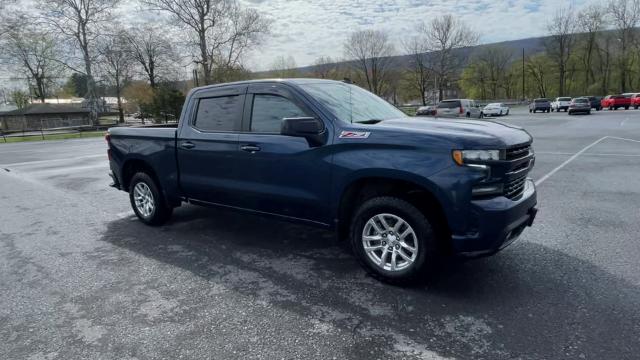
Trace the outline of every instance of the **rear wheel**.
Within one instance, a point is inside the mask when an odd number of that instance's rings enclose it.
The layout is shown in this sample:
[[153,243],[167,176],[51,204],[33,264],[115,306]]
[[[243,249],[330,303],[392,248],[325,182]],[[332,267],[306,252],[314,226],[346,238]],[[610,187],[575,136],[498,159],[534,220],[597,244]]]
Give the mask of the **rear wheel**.
[[144,172],[138,172],[132,178],[130,184],[129,193],[131,205],[137,217],[146,224],[151,225],[162,225],[170,218],[173,208],[167,204],[159,187],[151,176]]
[[361,264],[370,275],[382,281],[398,284],[414,283],[427,278],[435,267],[438,256],[436,242],[436,237],[429,220],[423,213],[411,204],[399,198],[382,196],[370,199],[364,202],[356,212],[352,222],[351,231],[351,242],[353,250]]
[[624,107],[626,111],[627,110],[629,109],[629,106],[626,106]]

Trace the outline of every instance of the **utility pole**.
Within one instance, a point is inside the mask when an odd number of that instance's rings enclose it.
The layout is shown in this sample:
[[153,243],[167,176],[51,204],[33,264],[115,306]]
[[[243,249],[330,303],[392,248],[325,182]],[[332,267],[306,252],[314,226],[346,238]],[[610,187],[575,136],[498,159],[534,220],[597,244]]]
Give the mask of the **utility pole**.
[[525,50],[523,47],[522,54],[522,101],[526,100],[525,99]]

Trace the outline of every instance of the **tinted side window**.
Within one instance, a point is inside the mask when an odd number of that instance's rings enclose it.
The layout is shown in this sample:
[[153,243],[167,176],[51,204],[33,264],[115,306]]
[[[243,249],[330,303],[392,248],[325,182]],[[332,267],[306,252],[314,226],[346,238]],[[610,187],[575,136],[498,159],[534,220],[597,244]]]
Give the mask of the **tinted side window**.
[[291,101],[283,97],[274,95],[260,95],[258,94],[254,96],[251,123],[251,132],[262,132],[279,133],[281,128],[281,123],[283,118],[305,117],[309,115],[303,110]]
[[233,131],[235,127],[235,122],[240,116],[242,103],[241,96],[233,95],[235,96],[227,96],[211,98],[203,98],[199,100],[198,108],[195,121],[193,125],[199,129],[209,131]]
[[438,104],[437,108],[453,108],[460,107],[461,105],[460,101],[454,100],[450,101],[443,101]]

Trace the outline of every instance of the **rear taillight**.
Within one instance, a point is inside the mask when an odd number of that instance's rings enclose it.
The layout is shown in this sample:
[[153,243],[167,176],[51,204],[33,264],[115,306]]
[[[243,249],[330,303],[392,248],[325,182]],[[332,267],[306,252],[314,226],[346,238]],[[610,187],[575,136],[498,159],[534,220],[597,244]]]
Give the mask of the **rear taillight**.
[[459,112],[461,114],[465,113],[464,112],[464,108],[461,106],[460,105]]
[[105,135],[105,140],[108,144],[110,141],[110,133],[106,132]]

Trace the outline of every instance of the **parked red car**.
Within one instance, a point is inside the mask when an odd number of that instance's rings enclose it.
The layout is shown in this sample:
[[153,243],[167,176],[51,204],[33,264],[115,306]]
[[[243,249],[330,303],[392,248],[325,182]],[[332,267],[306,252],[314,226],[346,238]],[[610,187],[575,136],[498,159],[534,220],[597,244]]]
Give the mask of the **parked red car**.
[[633,106],[635,110],[636,109],[640,108],[640,93],[635,93],[631,98],[631,106]]
[[623,107],[628,110],[631,105],[631,98],[621,95],[609,95],[601,100],[601,104],[603,108],[607,108],[610,110],[616,110]]

